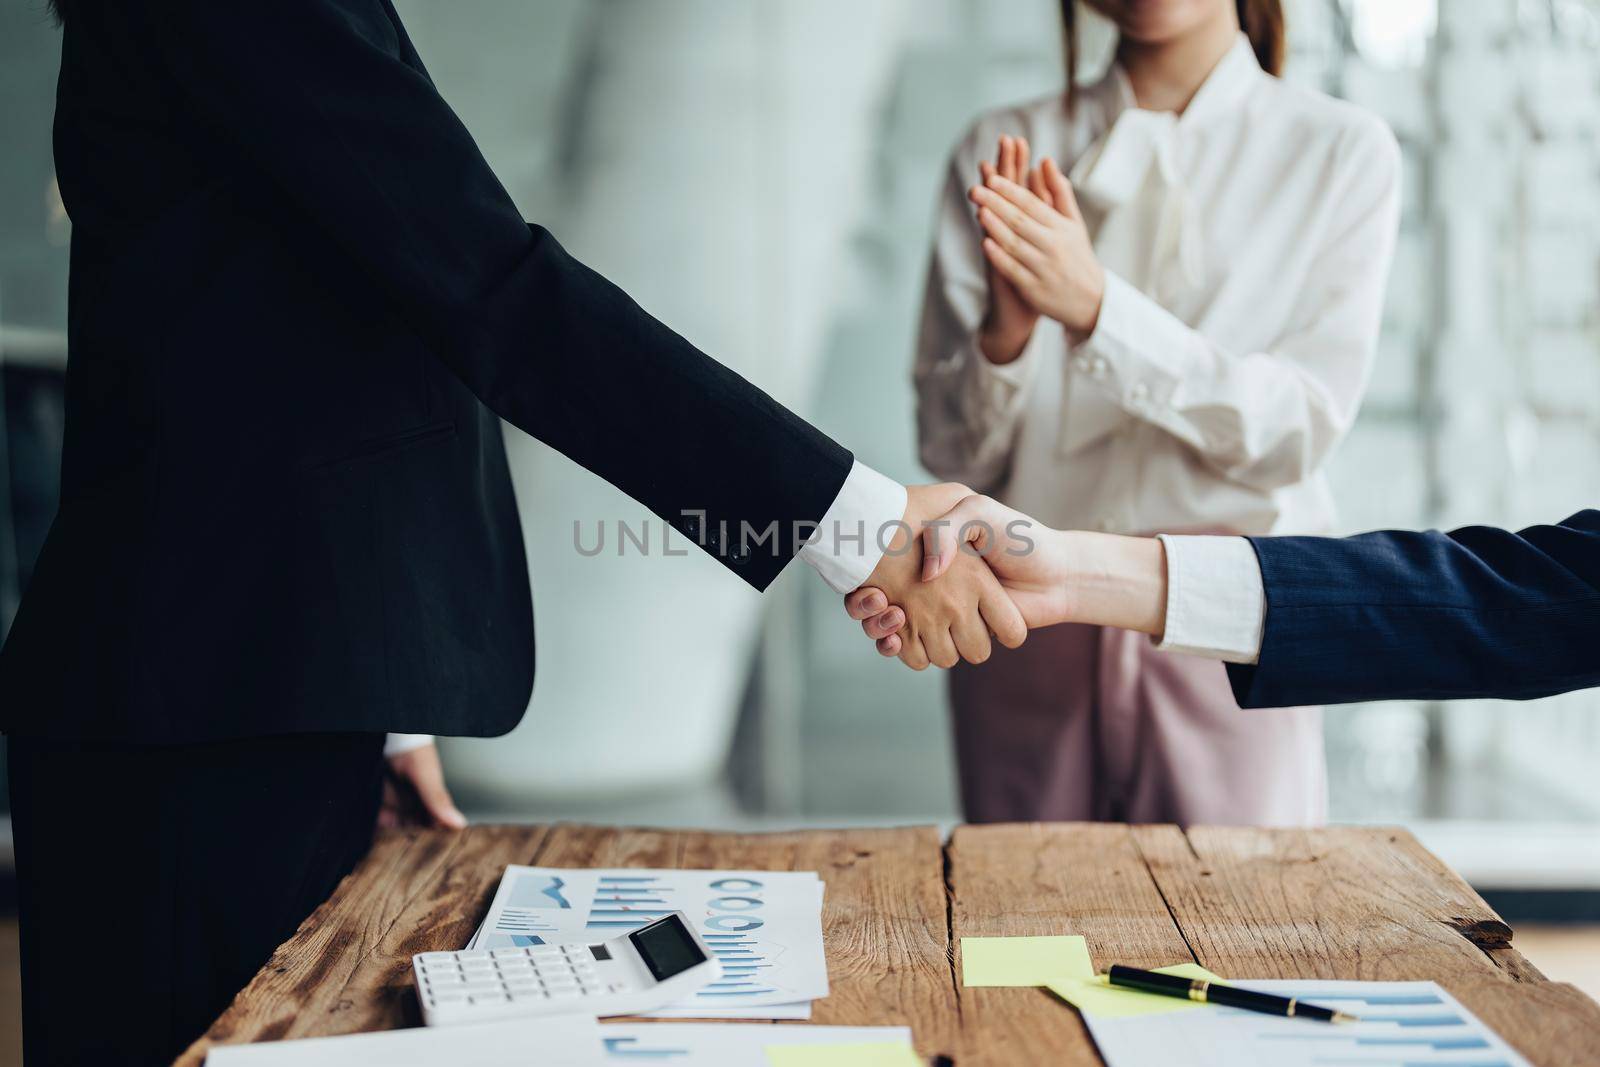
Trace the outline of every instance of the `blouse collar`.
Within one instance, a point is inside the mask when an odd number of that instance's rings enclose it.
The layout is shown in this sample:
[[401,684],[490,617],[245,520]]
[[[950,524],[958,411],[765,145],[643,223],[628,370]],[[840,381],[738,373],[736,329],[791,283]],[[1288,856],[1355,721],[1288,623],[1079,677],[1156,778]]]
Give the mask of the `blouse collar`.
[[[1176,116],[1176,125],[1182,128],[1201,123],[1210,117],[1226,113],[1241,104],[1263,72],[1248,37],[1241,32],[1233,44],[1206,77],[1181,115]],[[1106,117],[1109,125],[1122,110],[1139,108],[1131,83],[1120,63],[1114,62],[1100,82],[1104,97],[1111,106]]]
[[[1137,108],[1130,81],[1120,65],[1114,65],[1094,93],[1107,108],[1105,132],[1077,159],[1068,177],[1081,199],[1101,214],[1143,201],[1149,215],[1155,219],[1153,262],[1177,265],[1181,282],[1192,289],[1204,285],[1207,273],[1201,219],[1190,199],[1176,146],[1183,132],[1240,106],[1262,72],[1248,39],[1242,34],[1207,76],[1181,115]],[[1147,180],[1153,166],[1161,180],[1153,185]]]

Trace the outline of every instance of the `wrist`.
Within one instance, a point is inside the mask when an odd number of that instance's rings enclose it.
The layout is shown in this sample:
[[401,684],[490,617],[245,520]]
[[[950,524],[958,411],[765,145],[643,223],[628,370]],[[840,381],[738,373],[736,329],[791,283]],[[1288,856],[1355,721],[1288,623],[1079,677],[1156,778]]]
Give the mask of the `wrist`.
[[1105,271],[1096,263],[1091,280],[1087,283],[1081,310],[1070,322],[1064,320],[1062,324],[1074,345],[1083,343],[1094,333],[1101,313],[1105,291]]
[[1069,621],[1126,629],[1159,636],[1164,631],[1166,606],[1166,570],[1163,546],[1155,538],[1123,536],[1069,530],[1063,534],[1065,558],[1070,561],[1063,583],[1063,600],[1068,605]]
[[1030,339],[1037,323],[1038,316],[1034,315],[1023,321],[996,322],[986,319],[980,329],[978,337],[979,349],[989,362],[999,365],[1011,363],[1020,358]]

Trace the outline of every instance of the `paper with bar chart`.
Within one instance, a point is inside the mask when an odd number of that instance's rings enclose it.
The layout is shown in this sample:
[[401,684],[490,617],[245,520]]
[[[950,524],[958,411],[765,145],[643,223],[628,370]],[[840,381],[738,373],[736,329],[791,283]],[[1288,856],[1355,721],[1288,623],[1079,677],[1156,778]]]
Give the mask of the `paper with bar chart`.
[[1245,1067],[1252,1064],[1291,1067],[1528,1067],[1528,1062],[1435,982],[1370,982],[1299,980],[1236,980],[1229,984],[1300,999],[1359,1017],[1359,1023],[1325,1023],[1217,1007],[1172,1014],[1116,1018],[1084,1016],[1102,1056],[1110,1067],[1181,1063],[1195,1067]]
[[719,958],[723,977],[661,1014],[673,1017],[720,1018],[792,1018],[809,1016],[809,1001],[827,995],[828,985],[821,927],[823,884],[813,872],[646,869],[566,869],[507,866],[486,920],[469,947],[489,949],[553,943],[602,941],[638,928],[672,911],[684,911]]

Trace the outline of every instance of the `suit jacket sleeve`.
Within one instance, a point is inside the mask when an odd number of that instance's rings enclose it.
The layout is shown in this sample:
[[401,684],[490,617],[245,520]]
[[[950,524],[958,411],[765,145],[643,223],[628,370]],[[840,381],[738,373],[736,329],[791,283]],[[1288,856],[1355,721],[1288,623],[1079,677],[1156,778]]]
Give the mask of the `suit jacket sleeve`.
[[[130,0],[136,30],[170,75],[177,101],[207,130],[207,142],[281,190],[288,225],[314,226],[389,299],[396,312],[490,409],[631,495],[763,589],[799,547],[794,524],[820,520],[852,467],[850,453],[646,313],[615,286],[571,257],[544,228],[526,224],[469,135],[422,70],[386,0],[272,0],[268,3]],[[776,525],[777,539],[740,551],[741,522],[760,535]]]
[[1230,679],[1241,707],[1266,707],[1384,699],[1535,698],[1600,684],[1600,511],[1585,510],[1559,523],[1514,532],[1473,526],[1450,532],[1379,532],[1343,539],[1289,537],[1252,539],[1261,567],[1268,608],[1258,664],[1229,666]]

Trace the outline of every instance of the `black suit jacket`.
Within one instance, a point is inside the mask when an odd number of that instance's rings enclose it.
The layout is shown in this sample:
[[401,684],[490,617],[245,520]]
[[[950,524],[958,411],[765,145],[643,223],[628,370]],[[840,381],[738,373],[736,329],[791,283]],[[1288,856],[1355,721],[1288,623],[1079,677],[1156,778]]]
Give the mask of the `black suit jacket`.
[[1600,685],[1600,511],[1585,510],[1555,525],[1533,527],[1517,532],[1474,526],[1450,532],[1379,532],[1341,539],[1290,537],[1252,539],[1261,567],[1268,608],[1258,665],[1228,667],[1235,694],[1241,707],[1268,707],[1384,699],[1533,698]]
[[708,547],[743,579],[762,589],[796,551],[793,522],[821,519],[850,469],[851,454],[642,311],[624,293],[568,255],[545,228],[527,225],[430,79],[388,0],[77,0],[67,11],[54,138],[60,188],[73,221],[66,443],[60,509],[0,661],[0,727],[17,734],[174,742],[305,731],[388,730],[493,736],[518,722],[532,683],[532,621],[522,542],[496,415],[505,418],[631,494],[694,541],[706,530],[779,527],[778,540],[750,548],[712,536]]

